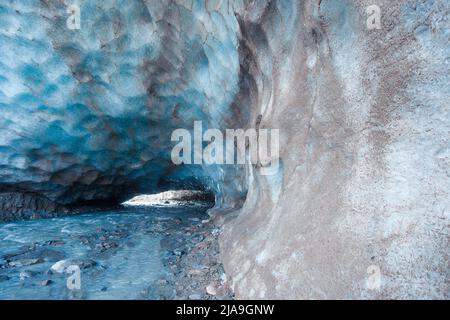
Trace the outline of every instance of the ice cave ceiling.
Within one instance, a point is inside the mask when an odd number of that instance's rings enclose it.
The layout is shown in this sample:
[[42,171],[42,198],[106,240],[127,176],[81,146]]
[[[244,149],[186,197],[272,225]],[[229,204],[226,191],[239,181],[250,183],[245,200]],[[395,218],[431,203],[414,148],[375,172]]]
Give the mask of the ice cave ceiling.
[[[207,188],[218,192],[229,175],[236,177],[243,168],[229,168],[173,165],[170,159],[170,133],[177,128],[193,129],[193,120],[203,120],[204,126],[217,128],[243,126],[249,121],[242,92],[247,87],[245,74],[241,70],[238,16],[232,7],[220,5],[220,1],[210,1],[207,5],[202,1],[147,1],[141,0],[79,1],[81,12],[81,30],[70,30],[67,26],[67,3],[63,1],[3,1],[0,10],[0,192],[33,192],[63,205],[88,200],[123,199],[133,194],[180,187]],[[235,178],[232,191],[242,195],[246,188]]]

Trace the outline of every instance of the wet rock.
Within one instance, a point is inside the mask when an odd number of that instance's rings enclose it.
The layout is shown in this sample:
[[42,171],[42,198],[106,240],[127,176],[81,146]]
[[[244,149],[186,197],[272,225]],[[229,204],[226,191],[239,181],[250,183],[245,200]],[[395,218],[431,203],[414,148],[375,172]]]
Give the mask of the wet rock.
[[64,241],[60,240],[51,240],[47,242],[46,243],[46,244],[51,246],[64,245],[65,243]]
[[196,293],[194,294],[189,295],[189,300],[201,300],[202,296],[201,294]]
[[7,192],[3,193],[0,193],[0,221],[4,222],[16,220],[23,220],[44,218],[48,218],[67,213],[67,209],[44,196],[30,192],[20,193],[22,192]]
[[16,257],[22,256],[28,253],[33,250],[34,250],[34,247],[32,246],[28,247],[25,247],[18,251],[9,253],[4,255],[3,254],[3,258],[7,261],[15,260],[13,259]]
[[0,282],[8,281],[10,278],[8,276],[4,275],[0,275]]
[[206,288],[206,292],[210,295],[215,296],[217,295],[217,290],[215,285],[213,284],[209,284]]
[[34,259],[39,259],[47,261],[57,261],[65,258],[65,254],[62,252],[48,249],[40,247],[40,248],[33,247],[33,249],[23,250],[18,252],[5,255],[5,258],[10,265],[16,263],[20,263],[20,261],[28,260],[30,261]]
[[160,285],[167,285],[168,283],[169,282],[165,279],[162,279],[158,280],[157,284]]
[[177,249],[173,251],[173,254],[177,256],[181,256],[185,254],[185,251]]
[[190,270],[189,270],[188,274],[191,276],[198,276],[204,273],[203,272],[203,271],[199,269],[192,269]]
[[70,261],[72,265],[77,265],[81,268],[79,269],[85,269],[93,267],[97,265],[97,262],[93,260],[89,259],[85,259],[83,260],[72,260]]
[[24,271],[21,271],[19,274],[20,281],[21,280],[26,280],[24,279],[29,278],[37,276],[39,273],[34,271],[28,270]]
[[96,248],[100,250],[100,252],[104,252],[111,249],[119,247],[119,244],[116,242],[110,241],[106,241],[108,242],[103,242],[99,244],[96,245]]
[[29,265],[39,264],[44,262],[44,260],[40,258],[35,258],[37,259],[20,259],[8,262],[8,267],[12,267],[12,268],[16,267],[31,266]]
[[79,260],[81,259],[78,259],[74,260],[63,260],[59,261],[53,265],[52,264],[51,271],[58,273],[62,273],[70,266],[76,265],[77,266],[81,269],[85,269],[93,267],[97,265],[97,263],[93,260],[89,259]]

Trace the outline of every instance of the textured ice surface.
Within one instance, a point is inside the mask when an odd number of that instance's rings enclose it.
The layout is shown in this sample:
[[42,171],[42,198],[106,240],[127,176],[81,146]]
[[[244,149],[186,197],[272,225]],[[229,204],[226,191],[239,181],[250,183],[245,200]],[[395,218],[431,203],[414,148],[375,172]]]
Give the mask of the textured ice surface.
[[230,117],[236,124],[245,116],[232,110],[232,104],[239,90],[238,22],[228,2],[207,5],[202,1],[134,1],[116,0],[98,1],[92,0],[80,1],[81,15],[81,30],[71,30],[66,27],[67,7],[64,1],[29,1],[1,1],[0,10],[0,191],[33,191],[64,204],[84,200],[118,198],[123,199],[131,194],[177,186],[207,187],[219,190],[229,168],[190,166],[174,167],[170,160],[170,135],[173,129],[182,127],[192,129],[194,120],[204,120],[204,125],[221,129]]

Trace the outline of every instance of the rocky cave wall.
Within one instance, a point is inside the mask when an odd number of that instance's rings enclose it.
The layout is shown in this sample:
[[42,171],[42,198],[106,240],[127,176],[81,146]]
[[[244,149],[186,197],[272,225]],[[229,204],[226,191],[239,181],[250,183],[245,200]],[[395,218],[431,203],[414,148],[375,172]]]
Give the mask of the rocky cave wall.
[[[250,168],[248,197],[235,220],[226,222],[221,239],[225,268],[232,281],[236,296],[240,298],[325,299],[382,298],[449,298],[448,254],[450,199],[449,195],[450,61],[449,28],[450,6],[448,1],[323,0],[319,1],[290,1],[248,2],[248,10],[240,19],[245,48],[253,58],[249,67],[257,85],[252,111],[253,116],[262,115],[261,127],[280,128],[282,170],[275,176],[262,176],[259,168]],[[381,6],[381,30],[368,30],[366,8],[372,4]]]

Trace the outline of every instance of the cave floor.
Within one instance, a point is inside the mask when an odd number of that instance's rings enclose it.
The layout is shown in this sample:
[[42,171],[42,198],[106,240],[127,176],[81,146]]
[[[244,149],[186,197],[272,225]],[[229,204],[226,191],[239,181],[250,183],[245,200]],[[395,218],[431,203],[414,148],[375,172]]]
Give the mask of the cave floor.
[[207,219],[206,206],[182,207],[160,207],[141,209],[123,209],[112,212],[101,212],[43,220],[39,220],[0,224],[0,299],[231,299],[232,297],[219,257],[218,230]]

